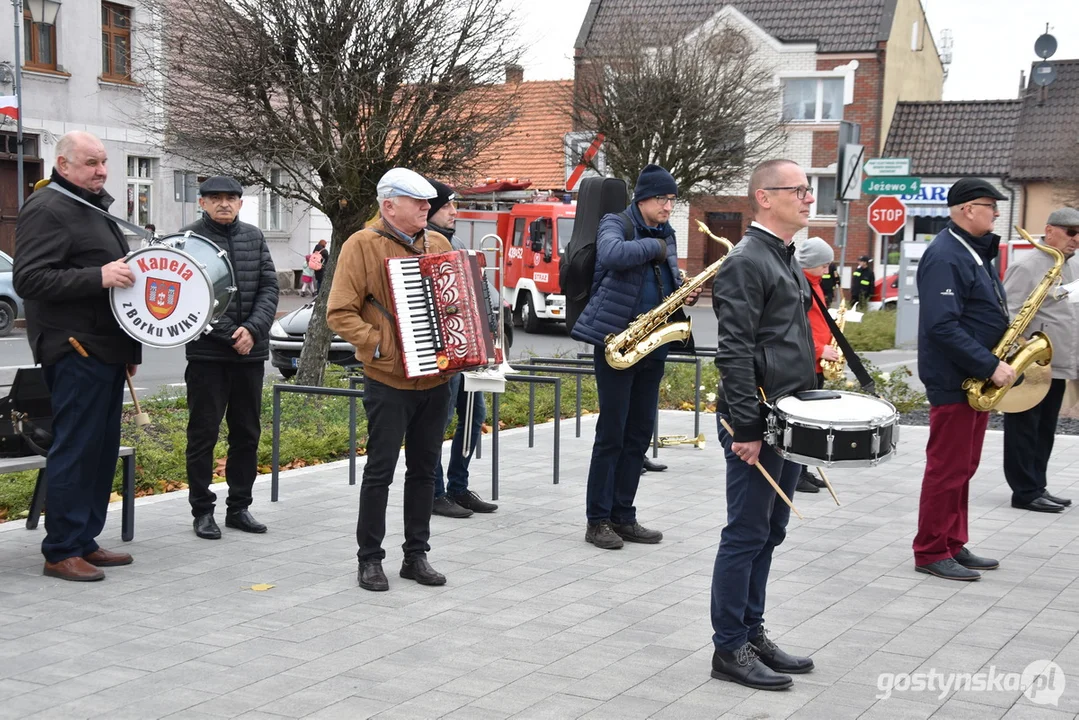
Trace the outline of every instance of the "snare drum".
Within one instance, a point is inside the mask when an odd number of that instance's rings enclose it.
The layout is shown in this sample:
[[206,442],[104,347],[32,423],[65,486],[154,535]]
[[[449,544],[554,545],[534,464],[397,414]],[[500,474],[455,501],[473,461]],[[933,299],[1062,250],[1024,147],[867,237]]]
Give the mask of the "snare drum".
[[803,400],[794,395],[778,399],[767,421],[766,441],[784,458],[809,465],[832,467],[872,467],[891,458],[896,450],[899,433],[899,414],[891,403],[872,396],[836,390],[834,398]]
[[236,290],[233,268],[225,251],[206,238],[188,232],[164,237],[146,247],[133,251],[125,259],[136,279],[132,288],[111,288],[110,299],[113,313],[122,329],[133,338],[144,344],[156,347],[176,347],[196,339],[201,333],[209,331],[210,323],[225,312]]

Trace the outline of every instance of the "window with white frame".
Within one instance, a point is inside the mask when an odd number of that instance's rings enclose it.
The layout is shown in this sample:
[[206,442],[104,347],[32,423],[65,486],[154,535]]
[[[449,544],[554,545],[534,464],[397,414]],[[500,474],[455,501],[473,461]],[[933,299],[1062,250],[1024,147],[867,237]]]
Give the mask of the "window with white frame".
[[[283,205],[282,198],[271,189],[265,189],[261,200],[262,216],[261,229],[271,231],[278,231],[283,230]],[[272,186],[279,186],[282,181],[282,174],[280,169],[272,169],[269,176]]]
[[127,156],[127,221],[143,227],[152,222],[151,218],[153,199],[153,159],[147,157]]
[[841,120],[843,116],[844,96],[844,77],[814,77],[812,78],[785,78],[781,80],[783,97],[782,116],[783,121],[804,122],[832,122]]
[[815,201],[811,207],[811,217],[836,217],[836,177],[832,175],[810,175],[809,179]]

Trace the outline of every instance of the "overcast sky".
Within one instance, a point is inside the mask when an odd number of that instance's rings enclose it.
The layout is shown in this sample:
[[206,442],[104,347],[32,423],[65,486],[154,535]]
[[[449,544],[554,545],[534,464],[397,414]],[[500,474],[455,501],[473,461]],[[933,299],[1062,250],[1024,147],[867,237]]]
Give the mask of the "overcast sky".
[[[1059,44],[1053,59],[1079,59],[1079,0],[922,0],[927,12],[928,21],[939,46],[942,29],[951,29],[953,38],[952,62],[944,90],[944,100],[995,99],[1017,97],[1020,71],[1029,72],[1030,64],[1038,59],[1033,50],[1034,41],[1045,31],[1046,22]],[[524,61],[526,80],[563,79],[573,78],[573,46],[589,4],[588,0],[508,0],[518,10],[527,49]]]

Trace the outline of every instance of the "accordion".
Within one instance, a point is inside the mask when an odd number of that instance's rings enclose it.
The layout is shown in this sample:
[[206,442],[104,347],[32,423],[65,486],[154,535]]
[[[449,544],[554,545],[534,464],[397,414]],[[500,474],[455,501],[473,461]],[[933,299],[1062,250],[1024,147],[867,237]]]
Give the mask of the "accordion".
[[473,251],[460,250],[446,253],[389,258],[385,259],[406,378],[414,378],[444,374],[496,365],[502,362],[502,351],[497,339],[498,319],[492,308],[490,293],[483,270],[484,257]]

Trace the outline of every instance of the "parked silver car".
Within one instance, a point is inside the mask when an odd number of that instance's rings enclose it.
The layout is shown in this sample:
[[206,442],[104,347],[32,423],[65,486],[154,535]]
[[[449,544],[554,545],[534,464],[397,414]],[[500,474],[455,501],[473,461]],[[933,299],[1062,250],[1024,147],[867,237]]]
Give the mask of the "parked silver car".
[[13,260],[7,253],[0,252],[0,336],[6,336],[11,333],[15,325],[15,320],[24,316],[23,300],[15,293],[12,280]]

